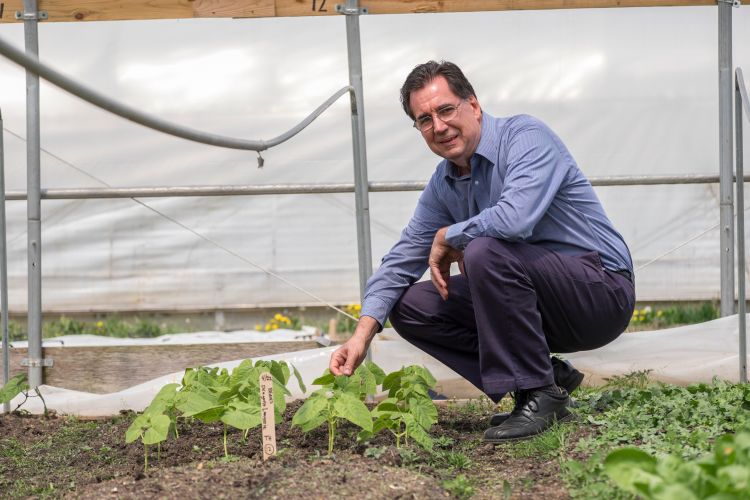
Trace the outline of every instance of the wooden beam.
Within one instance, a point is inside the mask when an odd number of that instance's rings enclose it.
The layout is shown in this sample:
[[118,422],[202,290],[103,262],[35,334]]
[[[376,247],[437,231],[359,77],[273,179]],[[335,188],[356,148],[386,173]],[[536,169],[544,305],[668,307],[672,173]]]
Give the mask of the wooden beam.
[[[344,4],[344,0],[135,0],[126,2],[106,0],[39,0],[39,9],[47,12],[49,17],[45,22],[67,22],[90,21],[201,18],[211,17],[220,18],[281,17],[338,15],[335,10],[336,3]],[[370,14],[438,13],[455,12],[519,10],[630,7],[703,6],[716,5],[716,0],[360,0],[360,6],[367,8]],[[0,23],[16,23],[15,12],[23,10],[23,0],[0,0]]]

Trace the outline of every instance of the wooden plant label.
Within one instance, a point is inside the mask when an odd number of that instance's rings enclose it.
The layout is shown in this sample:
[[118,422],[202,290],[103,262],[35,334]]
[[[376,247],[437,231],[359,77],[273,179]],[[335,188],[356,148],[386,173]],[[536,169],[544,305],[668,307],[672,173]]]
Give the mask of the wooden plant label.
[[276,452],[275,419],[273,387],[273,380],[270,373],[264,373],[260,375],[260,394],[261,406],[262,428],[262,439],[263,461],[267,460],[270,456],[275,456]]

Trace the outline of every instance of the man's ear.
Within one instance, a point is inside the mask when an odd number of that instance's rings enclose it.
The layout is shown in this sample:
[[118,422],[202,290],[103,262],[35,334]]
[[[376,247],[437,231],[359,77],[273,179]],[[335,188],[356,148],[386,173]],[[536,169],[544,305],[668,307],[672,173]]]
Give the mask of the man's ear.
[[481,106],[475,96],[470,96],[467,100],[467,101],[470,105],[475,118],[480,119],[482,114]]

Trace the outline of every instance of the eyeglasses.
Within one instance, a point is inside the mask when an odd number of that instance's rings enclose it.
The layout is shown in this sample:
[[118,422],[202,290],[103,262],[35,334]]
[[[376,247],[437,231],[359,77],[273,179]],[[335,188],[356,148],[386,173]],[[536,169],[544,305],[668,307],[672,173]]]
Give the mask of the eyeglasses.
[[[443,106],[436,111],[434,115],[443,122],[448,122],[456,118],[459,108],[465,101],[461,101],[456,105],[447,105]],[[434,126],[433,115],[425,115],[416,119],[413,126],[420,131],[424,133],[430,131]]]

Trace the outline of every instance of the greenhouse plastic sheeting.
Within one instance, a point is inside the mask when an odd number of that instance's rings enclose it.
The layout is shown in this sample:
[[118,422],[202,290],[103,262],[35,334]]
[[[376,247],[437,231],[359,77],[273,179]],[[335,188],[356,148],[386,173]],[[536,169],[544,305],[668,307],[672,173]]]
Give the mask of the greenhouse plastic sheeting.
[[[532,114],[549,124],[561,137],[587,176],[693,174],[718,174],[717,7],[597,9],[364,16],[360,17],[369,180],[373,182],[427,180],[438,163],[399,105],[398,90],[411,67],[430,58],[452,60],[465,70],[485,111],[495,115]],[[292,18],[171,20],[93,23],[45,23],[40,32],[40,58],[66,74],[124,102],[186,126],[249,139],[272,138],[291,127],[349,81],[344,16]],[[212,309],[314,303],[313,299],[129,199],[42,202],[44,311]],[[257,168],[256,154],[194,144],[145,129],[107,114],[42,82],[41,89],[42,146],[53,154],[42,154],[43,188],[353,182],[350,103],[345,97],[292,141],[263,153],[265,168]],[[155,199],[141,200],[227,248],[336,304],[360,300],[353,194],[308,195]],[[609,216],[631,247],[636,269],[639,300],[708,299],[719,297],[719,185],[596,187]],[[25,72],[0,58],[0,93],[5,132],[7,189],[26,189],[25,131]],[[419,193],[371,193],[370,208],[374,267],[394,242],[413,211]],[[8,202],[8,248],[11,310],[26,310],[26,205],[22,202]],[[750,8],[733,9],[734,63],[750,74]],[[1,37],[23,48],[23,25],[3,25]],[[687,245],[666,253],[701,234]]]
[[739,382],[739,335],[738,316],[734,315],[704,323],[656,331],[647,331],[623,334],[615,341],[599,349],[565,355],[576,367],[587,375],[584,383],[596,385],[609,377],[647,370],[651,379],[682,385],[695,382],[710,382],[714,378]]
[[[586,374],[585,384],[600,384],[605,378],[649,369],[651,379],[680,384],[696,382],[709,382],[715,377],[732,381],[738,381],[738,317],[732,316],[709,322],[666,330],[624,334],[607,346],[593,351],[570,354],[566,356],[575,366]],[[184,372],[176,372],[116,393],[102,395],[73,391],[47,386],[40,387],[49,407],[61,413],[88,416],[101,416],[117,414],[121,410],[143,410],[162,386],[168,383],[179,383]],[[371,345],[373,360],[387,372],[396,370],[405,365],[418,364],[426,366],[438,380],[435,392],[442,397],[455,398],[475,397],[481,394],[478,390],[440,362],[404,341],[392,330],[385,330]],[[261,357],[257,359],[285,360],[298,368],[306,385],[320,375],[327,366],[333,347],[329,347]],[[34,413],[41,413],[43,407],[36,397],[24,403],[24,409]],[[293,378],[290,384],[293,399],[304,397]],[[212,365],[232,369],[242,361],[238,360]],[[18,397],[12,404],[17,405],[22,398]]]

